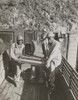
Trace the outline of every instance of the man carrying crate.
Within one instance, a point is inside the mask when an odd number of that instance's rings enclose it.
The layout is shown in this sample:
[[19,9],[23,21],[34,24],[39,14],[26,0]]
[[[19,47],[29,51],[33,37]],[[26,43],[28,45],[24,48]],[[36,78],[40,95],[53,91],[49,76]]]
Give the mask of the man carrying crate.
[[18,35],[17,38],[17,42],[12,44],[10,52],[11,62],[11,66],[13,71],[14,77],[14,81],[17,87],[17,85],[20,79],[21,69],[21,63],[20,58],[22,54],[23,48],[24,50],[23,37],[20,35]]
[[62,59],[61,54],[61,47],[60,42],[59,42],[54,39],[55,35],[56,34],[50,33],[49,32],[47,39],[48,37],[48,46],[49,48],[48,53],[48,57],[46,63],[47,70],[48,68],[50,70],[49,77],[49,83],[51,90],[50,88],[50,93],[52,89],[53,90],[55,86],[54,82],[55,80],[55,73],[56,69],[61,63],[61,57]]

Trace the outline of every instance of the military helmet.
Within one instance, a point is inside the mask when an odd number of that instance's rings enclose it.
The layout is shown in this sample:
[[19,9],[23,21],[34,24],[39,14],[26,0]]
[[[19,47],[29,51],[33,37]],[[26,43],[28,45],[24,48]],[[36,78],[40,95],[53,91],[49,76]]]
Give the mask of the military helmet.
[[56,35],[52,32],[49,32],[48,37],[54,37]]
[[17,36],[17,41],[22,40],[23,42],[23,37],[20,35]]

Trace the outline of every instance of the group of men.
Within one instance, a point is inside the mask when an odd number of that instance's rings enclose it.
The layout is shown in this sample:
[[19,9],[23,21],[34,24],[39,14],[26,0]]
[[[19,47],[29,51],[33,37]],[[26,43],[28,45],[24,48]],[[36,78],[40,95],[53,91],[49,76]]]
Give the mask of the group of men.
[[[51,32],[47,34],[46,32],[45,32],[41,34],[41,40],[43,53],[45,61],[45,66],[49,71],[49,75],[48,80],[52,88],[53,89],[55,85],[54,86],[55,77],[55,73],[56,69],[61,63],[61,57],[62,59],[61,54],[61,47],[60,42],[54,39],[55,35],[55,34]],[[11,57],[12,66],[15,67],[16,70],[14,70],[14,80],[16,84],[17,84],[20,79],[21,69],[21,63],[20,58],[22,54],[23,48],[24,50],[23,37],[20,35],[18,35],[17,38],[17,42],[12,44],[11,49],[10,55]],[[33,76],[31,79],[34,78]]]

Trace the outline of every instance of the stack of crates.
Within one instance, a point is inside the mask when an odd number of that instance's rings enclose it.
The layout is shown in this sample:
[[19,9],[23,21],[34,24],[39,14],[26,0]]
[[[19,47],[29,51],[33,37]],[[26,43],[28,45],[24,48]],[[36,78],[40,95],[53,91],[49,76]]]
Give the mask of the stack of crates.
[[3,55],[0,55],[0,85],[1,85],[5,78],[5,71],[3,61]]

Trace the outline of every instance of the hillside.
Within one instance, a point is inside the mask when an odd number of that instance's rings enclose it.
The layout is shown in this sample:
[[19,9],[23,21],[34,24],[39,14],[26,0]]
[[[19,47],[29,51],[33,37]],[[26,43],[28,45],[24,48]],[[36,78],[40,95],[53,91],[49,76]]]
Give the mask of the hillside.
[[26,29],[24,30],[28,29],[33,30],[31,29],[37,30],[41,30],[45,28],[46,28],[48,32],[49,30],[51,31],[60,30],[60,29],[64,31],[66,31],[77,30],[78,22],[78,0],[0,0],[0,29]]

